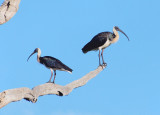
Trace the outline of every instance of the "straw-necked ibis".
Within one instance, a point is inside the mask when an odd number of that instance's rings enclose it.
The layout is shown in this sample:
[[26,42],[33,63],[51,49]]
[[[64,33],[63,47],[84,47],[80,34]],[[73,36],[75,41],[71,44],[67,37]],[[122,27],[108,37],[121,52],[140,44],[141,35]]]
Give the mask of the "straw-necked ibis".
[[[105,48],[109,46],[113,43],[117,42],[119,40],[119,36],[118,31],[119,31],[124,34],[127,38],[129,40],[128,36],[120,29],[118,29],[120,28],[116,26],[114,27],[113,28],[113,33],[109,32],[102,32],[93,37],[91,41],[86,44],[82,49],[83,53],[87,53],[89,51],[99,50],[99,65],[101,65],[100,56],[102,57],[103,65],[106,65],[105,61],[104,63],[103,53]],[[101,51],[102,49],[102,53]]]
[[42,64],[46,66],[47,68],[51,70],[51,76],[48,82],[49,83],[51,83],[51,81],[53,74],[53,70],[54,72],[54,77],[53,84],[55,82],[56,72],[56,70],[64,71],[68,71],[66,72],[72,73],[73,70],[69,68],[69,67],[64,64],[59,60],[53,57],[49,56],[47,56],[41,57],[41,50],[38,48],[36,48],[32,54],[28,57],[27,62],[31,56],[36,53],[37,53],[37,61]]

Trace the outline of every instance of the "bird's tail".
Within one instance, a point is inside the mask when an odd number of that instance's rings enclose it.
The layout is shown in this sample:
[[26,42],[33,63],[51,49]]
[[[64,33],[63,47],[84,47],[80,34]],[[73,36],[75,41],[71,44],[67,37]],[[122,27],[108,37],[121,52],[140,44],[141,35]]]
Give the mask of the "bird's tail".
[[90,41],[89,43],[85,45],[82,49],[83,54],[84,53],[88,53],[87,52],[92,50],[93,48],[91,46]]
[[83,54],[84,53],[87,53],[88,52],[84,46],[82,49]]
[[65,71],[70,72],[68,73],[72,73],[73,70],[67,66],[65,65],[64,64]]
[[68,67],[68,72],[71,73],[72,73],[73,70],[69,68]]

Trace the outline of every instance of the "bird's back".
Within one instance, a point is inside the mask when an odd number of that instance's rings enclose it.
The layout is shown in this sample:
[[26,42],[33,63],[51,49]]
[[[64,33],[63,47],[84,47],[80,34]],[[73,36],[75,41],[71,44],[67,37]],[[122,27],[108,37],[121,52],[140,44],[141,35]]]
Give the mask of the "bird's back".
[[89,51],[94,50],[98,50],[99,47],[105,44],[105,42],[111,38],[113,34],[110,32],[102,32],[93,37],[91,41],[86,44],[82,49],[83,53],[87,53]]
[[64,64],[59,60],[53,57],[49,56],[43,56],[45,57],[40,57],[40,63],[45,65],[47,68],[51,68],[55,70],[67,71],[72,73],[73,70]]

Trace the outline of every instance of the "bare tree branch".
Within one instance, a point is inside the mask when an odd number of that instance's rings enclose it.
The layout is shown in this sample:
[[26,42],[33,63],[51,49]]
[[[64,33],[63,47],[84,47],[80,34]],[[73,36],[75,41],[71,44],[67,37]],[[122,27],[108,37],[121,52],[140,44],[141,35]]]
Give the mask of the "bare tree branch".
[[0,108],[1,108],[12,102],[19,101],[22,99],[25,99],[34,103],[36,102],[39,96],[47,95],[50,94],[54,94],[60,96],[64,96],[69,94],[74,89],[80,87],[84,85],[90,80],[93,78],[102,71],[105,67],[106,66],[100,66],[95,70],[90,72],[81,78],[70,83],[65,86],[63,86],[56,84],[51,83],[47,83],[40,85],[37,86],[32,89],[26,88],[28,87],[18,88],[6,90],[0,93]]
[[16,13],[18,11],[20,0],[4,0],[4,1],[0,7],[0,24],[3,24],[11,19]]

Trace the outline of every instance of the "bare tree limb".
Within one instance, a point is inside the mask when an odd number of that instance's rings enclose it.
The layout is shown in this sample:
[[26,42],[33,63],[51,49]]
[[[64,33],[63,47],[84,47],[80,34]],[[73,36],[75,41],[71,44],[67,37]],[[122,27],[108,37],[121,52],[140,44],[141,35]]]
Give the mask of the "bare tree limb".
[[34,103],[36,102],[39,96],[42,96],[50,94],[54,94],[60,96],[64,96],[69,94],[74,89],[80,87],[84,85],[90,80],[93,78],[102,71],[105,67],[106,66],[100,66],[95,70],[90,72],[81,78],[70,83],[64,86],[63,86],[56,84],[51,83],[47,83],[40,85],[37,86],[32,89],[26,88],[28,87],[18,88],[6,90],[0,93],[0,108],[1,108],[12,102],[19,101],[22,99],[25,99]]
[[4,1],[0,7],[0,24],[3,24],[11,19],[16,13],[18,11],[20,0],[4,0]]

